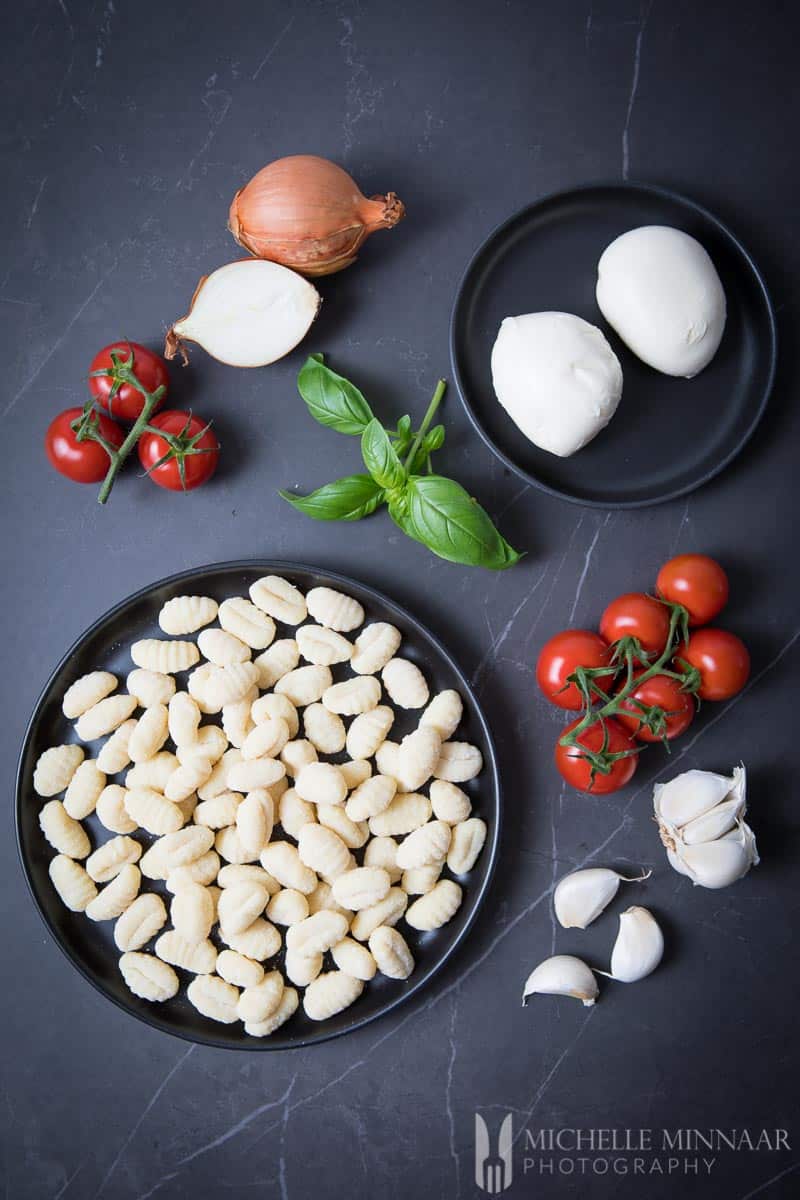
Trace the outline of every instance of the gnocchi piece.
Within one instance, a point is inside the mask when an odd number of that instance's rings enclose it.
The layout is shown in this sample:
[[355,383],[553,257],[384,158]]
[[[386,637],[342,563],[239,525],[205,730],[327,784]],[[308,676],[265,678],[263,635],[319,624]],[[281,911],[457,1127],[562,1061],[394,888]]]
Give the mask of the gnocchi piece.
[[394,656],[399,648],[402,640],[400,632],[393,625],[383,622],[375,622],[366,626],[356,639],[351,662],[352,669],[358,674],[378,674]]
[[169,675],[188,670],[200,661],[200,653],[196,644],[188,641],[171,641],[151,638],[137,641],[131,646],[131,658],[137,667],[156,673]]
[[310,664],[328,666],[349,661],[353,652],[353,644],[332,629],[319,625],[305,625],[296,631],[296,640],[302,657]]
[[168,799],[159,792],[149,788],[130,788],[125,797],[125,807],[129,816],[140,827],[157,836],[173,833],[181,829],[184,824],[184,816],[177,804]]
[[189,694],[196,702],[202,713],[206,714],[217,713],[219,709],[215,708],[208,695],[208,685],[215,667],[211,662],[204,662],[189,673],[187,681],[187,690]]
[[106,883],[116,878],[127,865],[137,863],[142,854],[142,847],[138,841],[126,835],[119,835],[107,841],[90,855],[85,864],[87,872],[96,883]]
[[122,952],[138,951],[159,932],[167,920],[166,908],[161,897],[153,893],[141,893],[117,920],[114,929],[114,942]]
[[178,802],[186,799],[210,778],[213,766],[206,758],[202,757],[186,764],[178,766],[168,779],[164,791],[166,798],[174,802]]
[[229,791],[224,792],[210,800],[199,803],[193,814],[194,822],[214,830],[223,829],[236,823],[236,815],[242,799],[241,794]]
[[342,806],[334,805],[317,805],[317,820],[319,824],[334,832],[344,843],[347,848],[351,850],[360,848],[366,843],[369,836],[369,829],[366,821],[353,821]]
[[249,793],[239,806],[236,815],[236,827],[239,838],[244,848],[255,857],[259,855],[271,838],[274,821],[274,808],[272,798],[265,789],[258,789]]
[[431,891],[439,880],[443,866],[443,862],[436,862],[431,864],[414,868],[408,868],[402,872],[401,885],[408,895],[421,895]]
[[170,635],[184,635],[194,633],[217,618],[218,603],[210,597],[189,595],[180,595],[167,600],[159,612],[158,621],[161,630]]
[[294,639],[279,639],[254,660],[259,675],[258,684],[261,689],[272,688],[278,681],[297,667],[300,656],[298,644]]
[[187,941],[176,930],[168,930],[160,935],[155,944],[155,954],[163,961],[199,976],[212,974],[216,966],[218,952],[212,941],[194,942]]
[[195,741],[177,747],[177,759],[182,766],[197,760],[204,759],[210,764],[215,764],[222,756],[228,746],[228,741],[223,731],[216,725],[207,725],[198,729]]
[[279,821],[285,833],[289,836],[296,839],[304,826],[315,821],[315,811],[314,806],[300,797],[294,788],[289,788],[280,799],[278,811]]
[[291,738],[295,738],[299,730],[299,717],[296,707],[287,696],[273,693],[268,693],[254,700],[251,709],[251,716],[254,723],[259,724],[269,718],[281,718],[286,722]]
[[368,940],[369,949],[380,973],[390,978],[400,980],[408,979],[414,969],[414,959],[406,941],[397,929],[383,924],[373,931]]
[[392,883],[399,882],[402,873],[397,866],[397,854],[398,844],[393,838],[385,836],[371,837],[365,851],[363,861],[364,866],[380,867],[387,871]]
[[319,701],[328,688],[332,686],[332,677],[330,669],[324,666],[309,665],[295,668],[281,677],[274,686],[275,694],[285,695],[296,707],[303,707]]
[[131,695],[119,694],[102,700],[80,716],[75,725],[76,733],[82,741],[91,742],[110,733],[129,718],[137,706],[137,699]]
[[349,926],[349,917],[332,910],[321,910],[289,928],[286,935],[287,950],[304,957],[324,954],[345,937]]
[[360,996],[364,986],[363,981],[338,970],[334,970],[320,975],[308,985],[304,996],[303,1005],[306,1015],[312,1020],[319,1021],[328,1019],[349,1007]]
[[278,925],[291,926],[306,918],[309,914],[308,900],[302,892],[291,888],[283,888],[270,899],[266,912],[268,919]]
[[181,887],[174,895],[170,909],[170,915],[174,929],[188,941],[195,943],[204,941],[208,938],[215,919],[215,904],[209,889],[197,883],[188,883],[185,887]]
[[433,820],[407,835],[398,848],[397,857],[397,866],[403,870],[426,866],[444,861],[449,849],[452,833],[451,826],[444,822]]
[[352,914],[337,903],[333,897],[331,885],[322,880],[308,897],[308,914],[311,915],[317,912],[327,910],[338,912],[350,918]]
[[288,774],[295,778],[304,766],[318,761],[318,756],[315,748],[307,739],[297,739],[287,743],[281,752],[280,757]]
[[222,727],[229,742],[235,747],[241,749],[246,738],[254,727],[251,715],[251,702],[247,696],[243,699],[224,706],[221,711]]
[[220,926],[225,935],[242,933],[246,929],[264,912],[270,899],[269,892],[262,884],[250,880],[233,884],[223,889],[220,897],[218,914]]
[[228,788],[234,791],[249,792],[259,789],[270,788],[285,776],[285,768],[282,762],[269,758],[261,758],[248,761],[241,761],[232,766],[228,774]]
[[351,760],[338,764],[349,790],[355,789],[368,779],[372,774],[372,768],[370,763],[363,759]]
[[249,662],[232,662],[224,666],[212,665],[207,677],[203,682],[202,699],[210,712],[219,712],[226,705],[241,699],[249,692],[258,679],[258,670],[253,663]]
[[303,723],[306,739],[311,742],[318,752],[328,754],[337,754],[345,748],[346,734],[345,726],[340,717],[329,711],[322,703],[313,703],[306,708],[303,715]]
[[375,904],[356,913],[351,923],[351,935],[360,942],[367,941],[372,932],[381,925],[395,925],[405,913],[408,902],[407,894],[400,888],[393,885],[382,900]]
[[64,695],[62,703],[62,709],[64,716],[71,720],[76,719],[106,697],[116,689],[118,681],[116,676],[106,671],[94,671],[80,677],[69,687]]
[[248,662],[251,658],[251,652],[250,647],[233,634],[222,629],[214,628],[205,630],[198,636],[198,647],[203,657],[216,666],[228,666],[234,664]]
[[168,736],[168,711],[165,705],[161,704],[146,709],[138,721],[129,739],[128,746],[128,755],[133,762],[137,763],[151,759],[162,747]]
[[164,1002],[177,994],[179,987],[179,979],[173,968],[153,955],[134,951],[129,951],[122,954],[119,961],[119,967],[127,987],[134,995],[152,1002]]
[[460,906],[462,898],[462,888],[453,881],[445,879],[438,882],[433,889],[412,903],[406,911],[405,919],[412,928],[422,931],[436,930],[445,924],[453,917]]
[[256,607],[274,619],[288,625],[299,625],[306,619],[307,613],[306,600],[298,589],[284,578],[274,575],[268,575],[257,580],[249,589],[250,598]]
[[139,862],[140,871],[144,877],[151,880],[166,880],[170,869],[168,865],[167,856],[159,839],[146,850]]
[[280,754],[290,737],[288,725],[282,717],[267,717],[264,721],[254,726],[242,745],[242,756],[245,761],[264,757],[275,758]]
[[237,883],[248,882],[254,882],[264,887],[271,896],[281,889],[279,883],[266,871],[260,865],[250,864],[226,864],[219,872],[217,881],[220,887],[224,889]]
[[275,926],[262,917],[258,917],[253,923],[244,930],[236,934],[220,931],[221,939],[231,948],[251,959],[263,961],[277,954],[281,945],[281,937]]
[[229,789],[228,781],[231,770],[243,760],[239,748],[233,747],[225,752],[219,761],[215,764],[207,781],[198,787],[197,792],[199,799],[203,801],[213,799]]
[[467,794],[453,783],[437,779],[432,782],[429,789],[429,793],[434,816],[438,819],[454,825],[466,820],[469,816],[471,811],[471,801]]
[[179,765],[178,759],[170,751],[161,751],[150,760],[137,764],[128,771],[125,778],[125,785],[128,789],[145,787],[163,792],[167,782]]
[[34,770],[33,781],[34,791],[43,798],[55,796],[67,787],[78,767],[84,759],[84,749],[76,744],[66,744],[47,749],[39,756]]
[[170,675],[135,667],[127,676],[126,685],[129,694],[135,696],[141,707],[146,708],[159,704],[168,704],[176,690],[176,683],[174,678]]
[[90,854],[91,844],[88,836],[79,821],[70,816],[61,801],[54,799],[47,802],[40,811],[39,824],[48,843],[61,855],[74,859],[85,859]]
[[214,882],[220,869],[220,859],[215,850],[209,850],[194,861],[175,868],[169,872],[166,878],[167,890],[174,894],[191,883],[198,884],[206,887]]
[[226,863],[234,865],[242,865],[251,864],[259,857],[245,847],[235,827],[227,827],[218,831],[215,838],[215,847],[218,854]]
[[289,982],[300,987],[305,987],[313,981],[320,974],[323,964],[323,955],[318,953],[309,955],[302,954],[287,947],[284,959],[284,969]]
[[66,790],[64,801],[64,806],[68,814],[76,820],[80,820],[91,814],[95,809],[99,797],[106,785],[106,776],[99,768],[95,759],[85,759],[77,768]]
[[276,628],[272,618],[260,610],[250,601],[242,597],[234,597],[225,600],[219,608],[218,619],[223,630],[234,636],[253,650],[264,650],[272,643],[275,636]]
[[48,868],[50,877],[54,887],[63,904],[72,912],[83,912],[98,895],[98,890],[85,869],[71,858],[58,853],[51,861]]
[[168,727],[169,735],[177,747],[192,743],[196,740],[202,714],[196,701],[186,692],[176,692],[169,702],[168,713]]
[[376,836],[399,836],[407,834],[424,825],[431,817],[431,803],[427,797],[419,793],[401,793],[396,794],[389,806],[382,812],[369,819],[370,832]]
[[375,754],[375,760],[378,771],[383,774],[396,778],[400,771],[399,744],[387,738],[378,748]]
[[419,790],[430,778],[438,762],[442,744],[438,732],[430,727],[420,727],[402,739],[398,753],[396,763],[396,777],[401,791],[412,792]]
[[420,718],[420,726],[433,728],[439,735],[442,742],[452,737],[461,721],[463,710],[463,705],[460,695],[455,690],[449,689],[437,694],[430,702]]
[[483,763],[481,751],[473,745],[463,742],[450,741],[442,744],[440,756],[434,771],[436,778],[454,783],[459,783],[471,780],[479,774],[482,769]]
[[127,811],[126,804],[126,788],[113,784],[105,787],[98,798],[96,806],[96,813],[102,825],[112,833],[121,834],[133,833],[138,827],[137,822],[131,818]]
[[394,703],[404,709],[420,709],[428,703],[429,691],[427,681],[418,666],[407,659],[394,657],[386,664],[381,673],[384,688]]
[[246,1032],[249,1036],[260,1037],[268,1036],[275,1032],[293,1016],[299,1005],[299,995],[294,987],[285,987],[279,1005],[271,1015],[264,1020],[256,1022],[252,1021],[246,1021],[244,1027]]
[[397,790],[397,784],[394,778],[379,774],[370,777],[356,788],[350,795],[345,806],[346,815],[354,822],[364,821],[386,810],[392,801]]
[[[219,976],[227,982],[243,989],[254,989],[264,980],[264,969],[260,963],[232,949],[225,949],[218,954],[216,970]],[[239,1016],[237,1004],[237,1017]]]
[[356,867],[341,874],[332,883],[333,898],[343,907],[354,912],[362,909],[371,908],[385,898],[390,889],[391,883],[388,872],[378,867]]
[[149,849],[158,849],[163,862],[167,868],[164,878],[174,869],[194,862],[211,850],[214,840],[212,831],[202,826],[191,825],[164,836]]
[[327,687],[322,696],[322,701],[325,707],[333,713],[344,715],[360,715],[378,706],[382,690],[379,682],[374,676],[357,676]]
[[394,711],[387,705],[379,705],[353,718],[347,733],[346,745],[347,753],[354,759],[367,759],[372,757],[386,738],[395,720]]
[[130,718],[117,727],[100,749],[96,760],[98,768],[107,775],[114,775],[125,769],[131,761],[128,751],[129,742],[137,723],[135,719]]
[[314,762],[302,767],[295,780],[295,790],[301,798],[311,803],[322,804],[343,804],[347,795],[347,786],[341,771],[335,764],[322,762]]
[[87,916],[94,921],[114,920],[126,910],[137,896],[141,880],[141,873],[133,863],[127,862],[116,876],[87,905],[85,911]]
[[203,1015],[219,1023],[230,1024],[237,1020],[237,1007],[240,993],[238,989],[218,976],[210,975],[196,975],[187,988],[187,999]]
[[257,984],[245,987],[239,999],[237,1013],[240,1021],[257,1023],[265,1022],[279,1007],[284,991],[284,982],[281,973],[275,969],[264,975],[262,970],[262,978]]
[[298,853],[303,864],[319,875],[333,879],[348,870],[350,859],[349,849],[338,835],[329,828],[312,822],[304,825],[298,833]]
[[346,974],[363,981],[370,981],[376,973],[377,965],[370,951],[363,945],[350,937],[345,937],[331,949],[331,954],[336,967]]
[[363,623],[365,615],[364,610],[360,603],[353,598],[332,588],[322,586],[313,588],[306,595],[306,603],[309,614],[321,625],[340,633],[352,631]]
[[276,841],[265,847],[261,852],[260,861],[265,870],[285,888],[295,890],[305,895],[311,894],[316,886],[317,880],[314,871],[304,864],[296,847],[286,841]]
[[479,818],[472,818],[454,826],[452,833],[452,838],[447,857],[447,866],[453,874],[460,875],[468,873],[473,867],[485,843],[487,832],[487,828],[485,822]]

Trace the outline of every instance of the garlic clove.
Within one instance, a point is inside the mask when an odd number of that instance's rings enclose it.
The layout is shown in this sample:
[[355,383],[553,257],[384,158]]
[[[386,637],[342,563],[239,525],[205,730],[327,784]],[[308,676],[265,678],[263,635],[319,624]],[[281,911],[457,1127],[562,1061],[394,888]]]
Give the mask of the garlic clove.
[[649,872],[631,880],[610,869],[600,868],[590,868],[573,872],[560,880],[555,890],[553,899],[555,914],[562,927],[584,929],[597,918],[617,893],[621,882],[637,882],[649,877]]
[[599,993],[597,981],[589,967],[581,960],[576,957],[567,955],[557,955],[544,961],[535,968],[526,981],[523,992],[523,1006],[528,996],[533,994],[564,995],[581,999],[585,1007],[593,1005]]
[[619,932],[612,952],[611,963],[611,977],[620,982],[635,982],[649,975],[659,964],[663,955],[664,943],[661,929],[650,911],[644,907],[634,906],[621,913]]
[[714,841],[735,827],[737,821],[744,809],[744,798],[732,798],[719,804],[709,811],[686,824],[680,831],[681,840],[686,846]]
[[743,877],[759,860],[753,831],[742,821],[736,828],[716,840],[681,847],[679,855],[687,873],[696,885],[712,889],[725,887]]
[[656,784],[654,791],[654,804],[656,812],[661,820],[679,828],[702,815],[723,801],[731,790],[735,780],[715,773],[694,769],[679,775],[665,784]]

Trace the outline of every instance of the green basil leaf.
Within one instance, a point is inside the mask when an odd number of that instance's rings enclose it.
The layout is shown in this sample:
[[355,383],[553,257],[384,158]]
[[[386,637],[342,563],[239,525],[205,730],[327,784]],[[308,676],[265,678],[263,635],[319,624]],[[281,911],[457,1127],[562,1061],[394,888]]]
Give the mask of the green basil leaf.
[[373,417],[370,407],[363,395],[354,385],[325,365],[322,353],[309,356],[298,375],[298,389],[312,416],[322,425],[344,434],[360,436]]
[[407,413],[397,422],[396,436],[403,441],[410,441],[412,426],[411,418]]
[[406,477],[402,464],[392,444],[386,431],[378,420],[373,418],[367,426],[362,436],[361,447],[363,461],[373,479],[383,488],[390,489],[402,486]]
[[383,490],[370,476],[361,474],[343,478],[323,486],[305,497],[285,491],[278,493],[297,510],[317,520],[357,521],[373,513],[385,498]]
[[430,429],[422,442],[428,455],[429,454],[439,450],[444,443],[445,439],[445,427],[440,424]]
[[509,545],[495,527],[488,515],[459,483],[438,475],[410,477],[401,497],[390,505],[391,518],[409,536],[425,545],[435,554],[449,561],[496,570],[506,569],[519,561],[521,555]]

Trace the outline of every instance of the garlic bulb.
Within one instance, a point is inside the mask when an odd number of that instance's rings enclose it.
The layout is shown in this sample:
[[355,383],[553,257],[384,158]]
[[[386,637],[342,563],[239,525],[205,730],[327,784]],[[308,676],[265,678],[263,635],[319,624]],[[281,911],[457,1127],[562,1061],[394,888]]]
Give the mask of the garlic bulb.
[[611,869],[601,868],[591,868],[573,872],[560,880],[555,890],[553,899],[555,914],[562,927],[584,929],[595,920],[615,896],[621,882],[637,882],[648,878],[650,871],[638,877],[628,878]]
[[661,929],[650,911],[644,907],[633,906],[621,914],[619,931],[612,953],[610,974],[613,979],[622,982],[635,982],[649,975],[658,965],[663,955],[664,944]]
[[535,968],[526,981],[523,992],[523,1006],[528,996],[534,993],[571,996],[580,999],[586,1007],[593,1005],[599,993],[598,984],[590,968],[581,960],[576,957],[567,955],[557,955],[544,961]]
[[687,771],[664,785],[656,785],[654,792],[654,807],[660,835],[670,863],[674,869],[692,879],[694,884],[713,889],[725,887],[743,877],[759,860],[754,833],[743,819],[746,811],[746,772],[742,764],[728,777],[698,770]]

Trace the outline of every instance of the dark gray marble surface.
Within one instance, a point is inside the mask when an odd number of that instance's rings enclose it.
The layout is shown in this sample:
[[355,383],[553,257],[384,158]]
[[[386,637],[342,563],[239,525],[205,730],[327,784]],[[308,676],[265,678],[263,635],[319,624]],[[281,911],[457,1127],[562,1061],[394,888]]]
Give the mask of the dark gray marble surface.
[[[796,791],[797,568],[792,546],[798,437],[794,335],[798,304],[796,20],[792,5],[674,1],[316,3],[24,0],[3,13],[2,256],[4,503],[2,746],[8,802],[0,885],[4,921],[2,1095],[5,1195],[10,1198],[359,1197],[474,1197],[473,1114],[481,1110],[492,1129],[512,1111],[519,1136],[511,1196],[776,1198],[796,1194],[800,1156],[795,1013],[798,825]],[[129,592],[175,569],[246,556],[293,557],[349,573],[396,596],[442,637],[474,679],[494,729],[506,782],[506,825],[496,881],[469,943],[418,1002],[356,1034],[306,1051],[264,1056],[194,1048],[134,1022],[91,991],[50,942],[24,888],[11,830],[12,771],[28,714],[52,666],[84,627]],[[536,196],[595,178],[648,180],[682,189],[729,219],[763,265],[779,312],[781,368],[766,422],[746,453],[720,479],[685,501],[631,514],[582,510],[538,494],[507,473],[478,441],[451,392],[442,465],[486,500],[509,538],[530,552],[522,565],[500,578],[447,565],[400,538],[383,515],[358,528],[315,525],[290,512],[275,494],[279,485],[315,486],[338,468],[355,469],[354,451],[308,420],[293,391],[300,352],[266,372],[237,373],[196,354],[188,372],[174,371],[176,396],[217,421],[225,453],[215,484],[188,499],[162,493],[128,472],[106,510],[46,468],[40,442],[53,412],[84,397],[83,376],[95,348],[121,333],[158,346],[165,324],[182,311],[199,275],[236,255],[224,223],[230,196],[263,161],[297,151],[317,151],[347,164],[368,192],[396,188],[410,210],[404,227],[371,241],[357,267],[321,285],[327,301],[311,341],[364,384],[385,413],[421,412],[437,376],[448,371],[447,327],[455,286],[473,248],[499,220]],[[592,624],[615,591],[650,586],[659,563],[676,548],[714,552],[729,566],[735,592],[726,619],[753,647],[754,679],[740,699],[705,713],[668,762],[653,750],[630,788],[606,800],[562,790],[550,760],[559,720],[536,693],[531,672],[540,642],[568,622]],[[554,878],[585,862],[654,868],[640,896],[664,920],[669,948],[662,969],[640,986],[606,986],[595,1009],[546,998],[520,1008],[522,979],[554,947],[602,960],[616,930],[612,912],[582,936],[555,928],[548,899]],[[763,863],[746,881],[722,893],[700,892],[667,869],[649,813],[652,779],[686,767],[725,768],[745,758]],[[715,1128],[788,1129],[791,1150],[719,1151],[711,1175],[683,1175],[684,1154],[646,1152],[666,1173],[634,1176],[633,1154],[552,1155],[554,1176],[524,1170],[524,1129],[637,1129]]]

